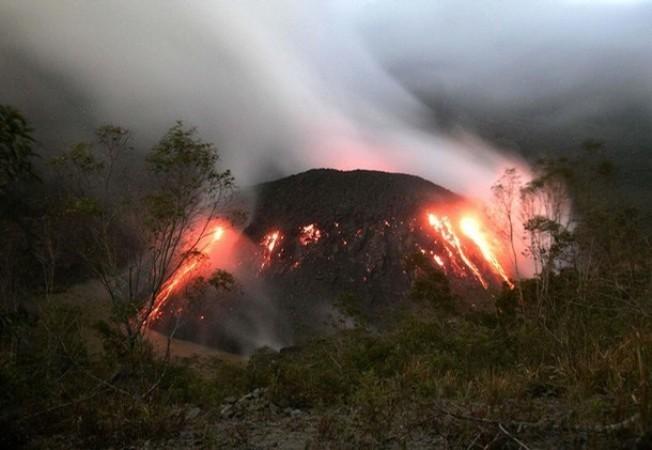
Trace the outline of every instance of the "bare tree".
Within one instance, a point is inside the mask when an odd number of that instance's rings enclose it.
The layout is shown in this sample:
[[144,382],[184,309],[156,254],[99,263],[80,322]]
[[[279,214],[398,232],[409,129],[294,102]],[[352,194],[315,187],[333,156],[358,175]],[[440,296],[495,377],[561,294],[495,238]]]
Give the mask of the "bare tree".
[[514,168],[508,168],[492,187],[493,199],[493,206],[491,214],[498,225],[498,230],[509,243],[512,255],[512,259],[519,297],[519,302],[523,304],[523,294],[520,282],[521,277],[518,262],[518,258],[516,248],[516,238],[515,221],[517,217],[520,191],[522,187],[521,175]]
[[528,253],[532,259],[538,276],[536,279],[539,287],[537,295],[540,302],[544,299],[548,291],[551,277],[553,273],[567,263],[567,256],[572,250],[572,236],[573,220],[570,197],[567,187],[568,171],[564,164],[553,161],[543,160],[538,167],[539,175],[520,189],[521,215],[525,229],[529,237]]

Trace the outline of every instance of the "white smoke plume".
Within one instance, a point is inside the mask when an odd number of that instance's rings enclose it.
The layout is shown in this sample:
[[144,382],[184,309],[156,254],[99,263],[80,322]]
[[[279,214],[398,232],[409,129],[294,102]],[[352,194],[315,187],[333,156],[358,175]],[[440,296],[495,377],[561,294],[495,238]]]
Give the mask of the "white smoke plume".
[[467,131],[437,132],[437,115],[413,92],[429,92],[489,110],[548,101],[569,92],[585,92],[545,121],[561,121],[599,109],[615,97],[651,96],[652,66],[643,56],[652,54],[649,23],[652,13],[649,2],[591,2],[569,1],[523,2],[401,2],[389,0],[357,2],[153,1],[63,1],[6,0],[0,4],[0,19],[6,38],[0,46],[0,59],[5,69],[0,76],[4,88],[0,100],[22,107],[40,126],[67,140],[80,128],[110,122],[126,125],[150,139],[179,117],[198,127],[204,137],[217,143],[242,184],[318,166],[396,170],[417,174],[464,194],[479,195],[505,166],[522,165],[514,156],[500,153]]
[[178,118],[198,126],[204,137],[217,143],[242,184],[315,167],[386,169],[417,174],[464,194],[481,195],[504,167],[523,164],[512,155],[505,155],[463,129],[437,131],[437,116],[422,99],[424,92],[488,111],[545,102],[566,94],[571,101],[544,119],[546,124],[592,113],[617,97],[651,96],[652,66],[643,56],[652,54],[649,23],[652,13],[649,2],[582,1],[506,2],[402,2],[387,0],[358,2],[224,1],[63,1],[5,0],[0,5],[0,21],[6,37],[0,47],[0,60],[3,64],[1,101],[22,107],[37,123],[65,141],[81,128],[111,122],[128,126],[150,139]]
[[422,126],[429,110],[380,66],[356,31],[356,12],[334,4],[330,7],[300,6],[291,2],[171,2],[139,1],[83,2],[66,0],[61,2],[8,1],[1,4],[2,25],[10,39],[2,45],[2,60],[7,69],[2,77],[6,89],[0,100],[23,107],[29,116],[36,116],[36,124],[53,127],[60,136],[67,127],[74,129],[110,122],[128,125],[146,139],[154,137],[177,118],[198,126],[203,137],[216,142],[240,183],[249,183],[270,177],[316,167],[387,169],[418,174],[459,192],[468,193],[471,187],[489,184],[500,167],[514,164],[511,159],[500,155],[472,136],[444,137]]

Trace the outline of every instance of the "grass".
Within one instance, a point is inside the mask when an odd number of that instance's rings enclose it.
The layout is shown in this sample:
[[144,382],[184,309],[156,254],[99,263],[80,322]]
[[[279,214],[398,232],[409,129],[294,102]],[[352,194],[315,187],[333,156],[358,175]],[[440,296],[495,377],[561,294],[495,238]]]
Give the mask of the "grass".
[[424,304],[403,314],[398,324],[380,334],[360,326],[312,340],[290,351],[259,350],[248,361],[178,340],[172,346],[173,359],[166,363],[156,350],[165,339],[155,334],[128,360],[107,354],[91,326],[101,312],[101,303],[84,303],[93,289],[63,294],[42,308],[42,319],[30,326],[22,342],[32,350],[20,352],[21,360],[1,366],[4,410],[2,422],[14,432],[1,437],[6,445],[29,444],[57,447],[56,435],[65,440],[61,447],[99,447],[122,446],[135,441],[171,439],[187,426],[184,416],[189,407],[199,406],[209,420],[219,420],[219,408],[226,397],[239,396],[263,386],[270,400],[281,407],[309,409],[322,417],[317,426],[318,435],[333,442],[354,442],[361,448],[376,448],[420,430],[441,433],[451,442],[489,441],[501,433],[491,421],[501,424],[528,422],[567,427],[572,435],[574,427],[589,429],[621,421],[638,414],[635,424],[615,436],[602,434],[592,445],[596,448],[609,448],[616,439],[640,435],[650,429],[650,362],[652,358],[652,319],[627,308],[608,315],[580,307],[569,308],[543,322],[526,310],[514,315],[498,314],[490,309],[472,312]]

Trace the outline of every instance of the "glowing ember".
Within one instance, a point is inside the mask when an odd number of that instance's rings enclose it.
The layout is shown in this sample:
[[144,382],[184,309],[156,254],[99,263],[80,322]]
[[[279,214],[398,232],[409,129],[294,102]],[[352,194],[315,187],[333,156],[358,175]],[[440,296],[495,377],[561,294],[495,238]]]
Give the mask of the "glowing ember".
[[306,246],[310,244],[318,242],[321,237],[321,231],[317,228],[315,224],[310,224],[305,226],[300,229],[299,242],[300,240],[301,245]]
[[221,226],[216,227],[216,228],[212,234],[213,234],[213,242],[215,242],[220,240],[224,234],[224,228]]
[[454,249],[466,266],[478,280],[485,289],[488,289],[488,284],[482,276],[477,266],[467,257],[448,217],[444,216],[440,218],[436,215],[432,213],[428,213],[428,219],[429,223],[433,228],[444,240],[446,244]]
[[444,267],[444,263],[440,256],[435,254],[433,257],[433,258],[438,265],[442,267]]
[[509,279],[500,263],[494,253],[486,235],[482,230],[478,221],[474,217],[466,216],[460,220],[460,229],[467,237],[473,241],[480,251],[485,259],[499,276],[507,283],[510,288],[515,287]]
[[265,268],[271,261],[274,254],[275,249],[278,243],[282,238],[280,231],[276,230],[271,232],[264,236],[261,245],[263,248],[263,261],[261,265],[261,269]]
[[277,230],[265,236],[263,240],[263,245],[267,250],[269,252],[273,252],[274,249],[278,241],[280,234]]

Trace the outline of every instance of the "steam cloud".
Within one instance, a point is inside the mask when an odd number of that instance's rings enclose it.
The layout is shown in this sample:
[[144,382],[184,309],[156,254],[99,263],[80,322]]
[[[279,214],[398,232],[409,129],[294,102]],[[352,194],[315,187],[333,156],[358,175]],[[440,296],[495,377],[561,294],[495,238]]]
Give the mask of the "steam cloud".
[[242,185],[314,167],[386,169],[417,174],[464,194],[481,195],[504,167],[522,164],[513,154],[501,153],[473,134],[472,121],[447,113],[446,105],[461,105],[489,116],[510,111],[516,114],[542,104],[544,108],[536,111],[541,123],[554,128],[555,123],[587,117],[618,102],[652,105],[652,41],[651,37],[652,5],[642,2],[413,1],[321,2],[258,2],[58,1],[4,0],[0,6],[0,22],[6,38],[0,44],[2,102],[20,106],[53,143],[79,139],[79,130],[111,122],[131,127],[147,143],[178,118],[199,127],[203,138],[216,142]]

